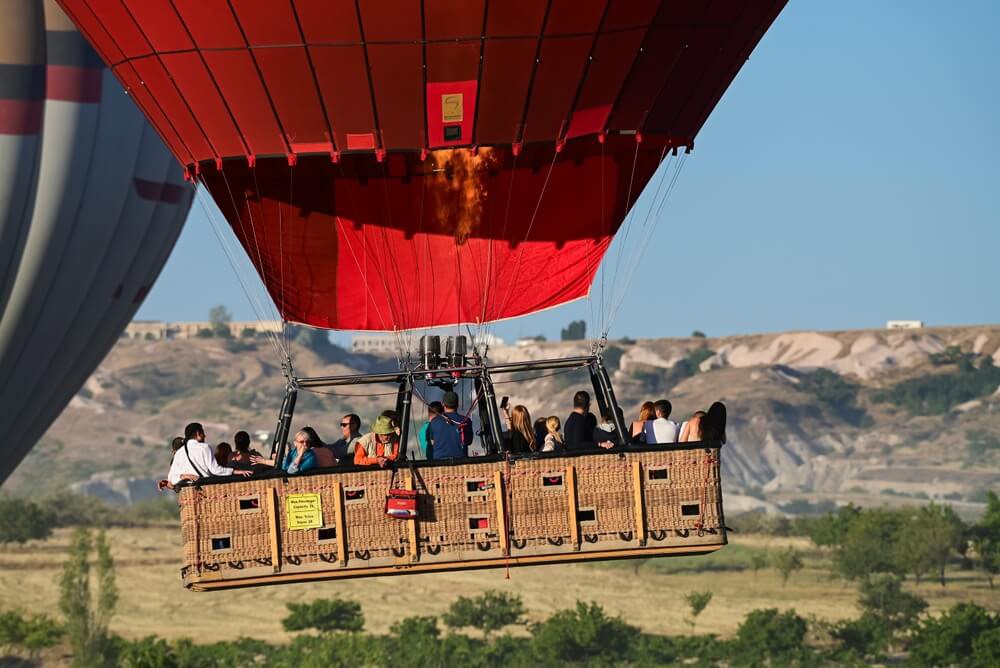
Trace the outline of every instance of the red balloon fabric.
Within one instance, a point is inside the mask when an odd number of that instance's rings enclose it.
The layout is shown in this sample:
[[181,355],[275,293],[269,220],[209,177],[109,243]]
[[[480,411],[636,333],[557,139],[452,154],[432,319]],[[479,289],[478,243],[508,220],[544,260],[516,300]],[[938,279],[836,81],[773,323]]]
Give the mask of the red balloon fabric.
[[786,0],[726,0],[692,3],[632,0],[58,0],[130,92],[191,176],[205,182],[253,261],[284,318],[327,328],[391,330],[488,321],[529,313],[586,295],[605,248],[666,150],[692,146],[697,132]]

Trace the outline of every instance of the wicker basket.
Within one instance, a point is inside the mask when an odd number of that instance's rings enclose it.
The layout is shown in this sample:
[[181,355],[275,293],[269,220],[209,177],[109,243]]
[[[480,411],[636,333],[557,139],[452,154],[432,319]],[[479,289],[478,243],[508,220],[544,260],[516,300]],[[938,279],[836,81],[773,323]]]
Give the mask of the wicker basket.
[[[700,445],[659,449],[654,447],[557,455],[541,454],[507,460],[469,460],[449,465],[422,463],[400,470],[395,481],[418,491],[418,519],[400,520],[385,515],[385,499],[393,478],[390,470],[353,468],[312,472],[301,475],[205,482],[183,488],[180,497],[184,560],[182,576],[188,588],[203,590],[322,579],[591,560],[708,553],[726,544],[719,470],[719,448]],[[309,511],[302,517],[293,513],[303,506]]]

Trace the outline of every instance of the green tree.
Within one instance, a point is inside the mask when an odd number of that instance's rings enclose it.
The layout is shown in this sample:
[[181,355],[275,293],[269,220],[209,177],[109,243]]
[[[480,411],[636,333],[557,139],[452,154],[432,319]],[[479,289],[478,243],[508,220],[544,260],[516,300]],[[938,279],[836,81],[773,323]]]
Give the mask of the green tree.
[[561,341],[567,341],[582,340],[586,338],[586,322],[583,320],[576,320],[569,323],[567,327],[561,330]]
[[865,579],[876,573],[901,573],[895,546],[900,526],[903,522],[905,516],[899,512],[883,509],[874,509],[861,512],[850,523],[834,550],[833,561],[835,572],[848,579]]
[[532,642],[537,659],[544,665],[558,665],[564,663],[605,665],[624,662],[634,641],[639,637],[639,631],[625,622],[619,617],[609,617],[600,605],[592,602],[588,604],[578,601],[575,609],[558,611],[545,621],[532,627]]
[[694,330],[691,335],[692,338],[706,338],[706,337],[705,333],[699,330]]
[[986,573],[991,590],[994,586],[994,578],[1000,571],[1000,499],[995,492],[989,491],[986,497],[986,511],[980,520],[971,529],[972,544],[978,565]]
[[[88,529],[78,529],[74,535],[69,557],[64,565],[60,586],[59,606],[66,619],[65,627],[73,652],[73,664],[80,666],[108,665],[112,661],[108,627],[116,608],[118,597],[113,561],[105,533],[101,531],[94,540]],[[90,555],[95,550],[96,599],[91,592],[91,572]]]
[[229,325],[232,321],[232,313],[223,305],[215,305],[209,311],[209,321],[212,334],[217,337],[228,338],[231,334]]
[[364,624],[364,616],[359,603],[337,598],[332,599],[318,599],[310,603],[286,603],[289,613],[282,621],[283,628],[288,631],[299,631],[309,629],[315,629],[321,632],[343,631],[356,632],[363,630]]
[[801,553],[792,547],[785,548],[787,549],[777,551],[772,554],[773,563],[775,567],[781,575],[783,586],[786,586],[790,575],[803,567],[803,561]]
[[740,657],[740,662],[755,665],[785,665],[803,653],[803,643],[808,627],[806,620],[796,614],[794,610],[780,612],[774,608],[755,610],[747,614],[737,631],[737,646]]
[[899,526],[894,547],[896,560],[900,571],[912,574],[918,583],[923,575],[930,572],[937,572],[941,586],[945,586],[945,569],[953,553],[963,547],[965,528],[964,524],[950,507],[932,504],[911,512],[902,511],[904,519]]
[[890,574],[880,574],[862,583],[860,588],[859,605],[863,611],[872,613],[885,620],[889,628],[895,632],[906,630],[913,626],[922,612],[927,609],[927,602],[919,596],[902,590],[902,579],[898,576]]
[[841,507],[835,512],[811,520],[807,526],[808,535],[814,544],[820,547],[835,547],[841,544],[844,540],[852,524],[863,511],[852,503]]
[[490,634],[506,626],[523,623],[524,605],[519,595],[487,589],[482,595],[470,598],[462,596],[452,603],[448,610],[442,617],[445,624],[451,628],[472,627],[482,631],[484,639],[488,639]]
[[994,668],[1000,665],[1000,628],[994,628],[990,630],[983,632],[973,641],[972,652],[972,665],[975,668]]
[[0,543],[23,543],[29,540],[39,540],[49,537],[55,524],[55,517],[45,509],[30,501],[22,499],[6,497],[0,497]]
[[914,627],[920,615],[927,607],[927,603],[920,597],[902,590],[902,580],[899,576],[890,574],[878,574],[861,582],[858,606],[863,610],[860,619],[843,622],[835,626],[833,635],[847,647],[865,655],[878,652],[888,647],[903,633]]
[[690,608],[690,617],[685,620],[690,624],[693,633],[697,617],[703,612],[713,597],[713,592],[709,591],[703,591],[701,592],[691,592],[685,595],[685,600]]
[[914,633],[909,646],[911,663],[921,666],[941,666],[964,665],[968,663],[973,651],[973,644],[986,633],[1000,628],[1000,618],[977,605],[969,603],[959,603],[938,617],[931,617],[922,622]]

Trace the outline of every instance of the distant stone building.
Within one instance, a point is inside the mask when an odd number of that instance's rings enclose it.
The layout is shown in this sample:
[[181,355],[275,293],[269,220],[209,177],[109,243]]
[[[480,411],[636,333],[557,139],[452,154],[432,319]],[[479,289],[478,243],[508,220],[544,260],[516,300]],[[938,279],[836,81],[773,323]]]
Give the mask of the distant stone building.
[[923,328],[924,324],[923,321],[917,320],[889,320],[886,324],[886,329],[892,330],[893,329],[918,329]]
[[351,349],[353,353],[375,354],[390,355],[395,354],[399,343],[395,337],[388,335],[360,335],[352,337],[351,344]]
[[[123,333],[121,338],[136,339],[150,339],[159,340],[196,338],[199,331],[212,328],[212,324],[208,322],[174,322],[152,321],[133,321],[128,325]],[[271,333],[282,333],[282,321],[248,321],[246,322],[231,322],[228,325],[230,333],[233,337],[241,337],[246,329],[256,334]]]

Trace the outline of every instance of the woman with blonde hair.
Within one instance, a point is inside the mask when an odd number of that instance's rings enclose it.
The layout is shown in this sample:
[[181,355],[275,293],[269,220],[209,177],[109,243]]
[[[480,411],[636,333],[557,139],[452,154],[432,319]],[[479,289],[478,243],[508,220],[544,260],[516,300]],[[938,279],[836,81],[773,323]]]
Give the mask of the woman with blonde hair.
[[641,405],[638,419],[631,424],[631,442],[645,442],[645,432],[647,424],[656,418],[654,401],[646,401]]
[[545,438],[544,445],[542,449],[543,452],[550,452],[565,449],[565,444],[563,436],[560,430],[561,426],[560,419],[556,416],[549,416],[546,421],[547,434]]
[[522,405],[515,405],[509,413],[504,407],[505,418],[507,423],[508,430],[505,436],[510,453],[524,453],[537,451],[538,447],[532,422],[528,409]]

